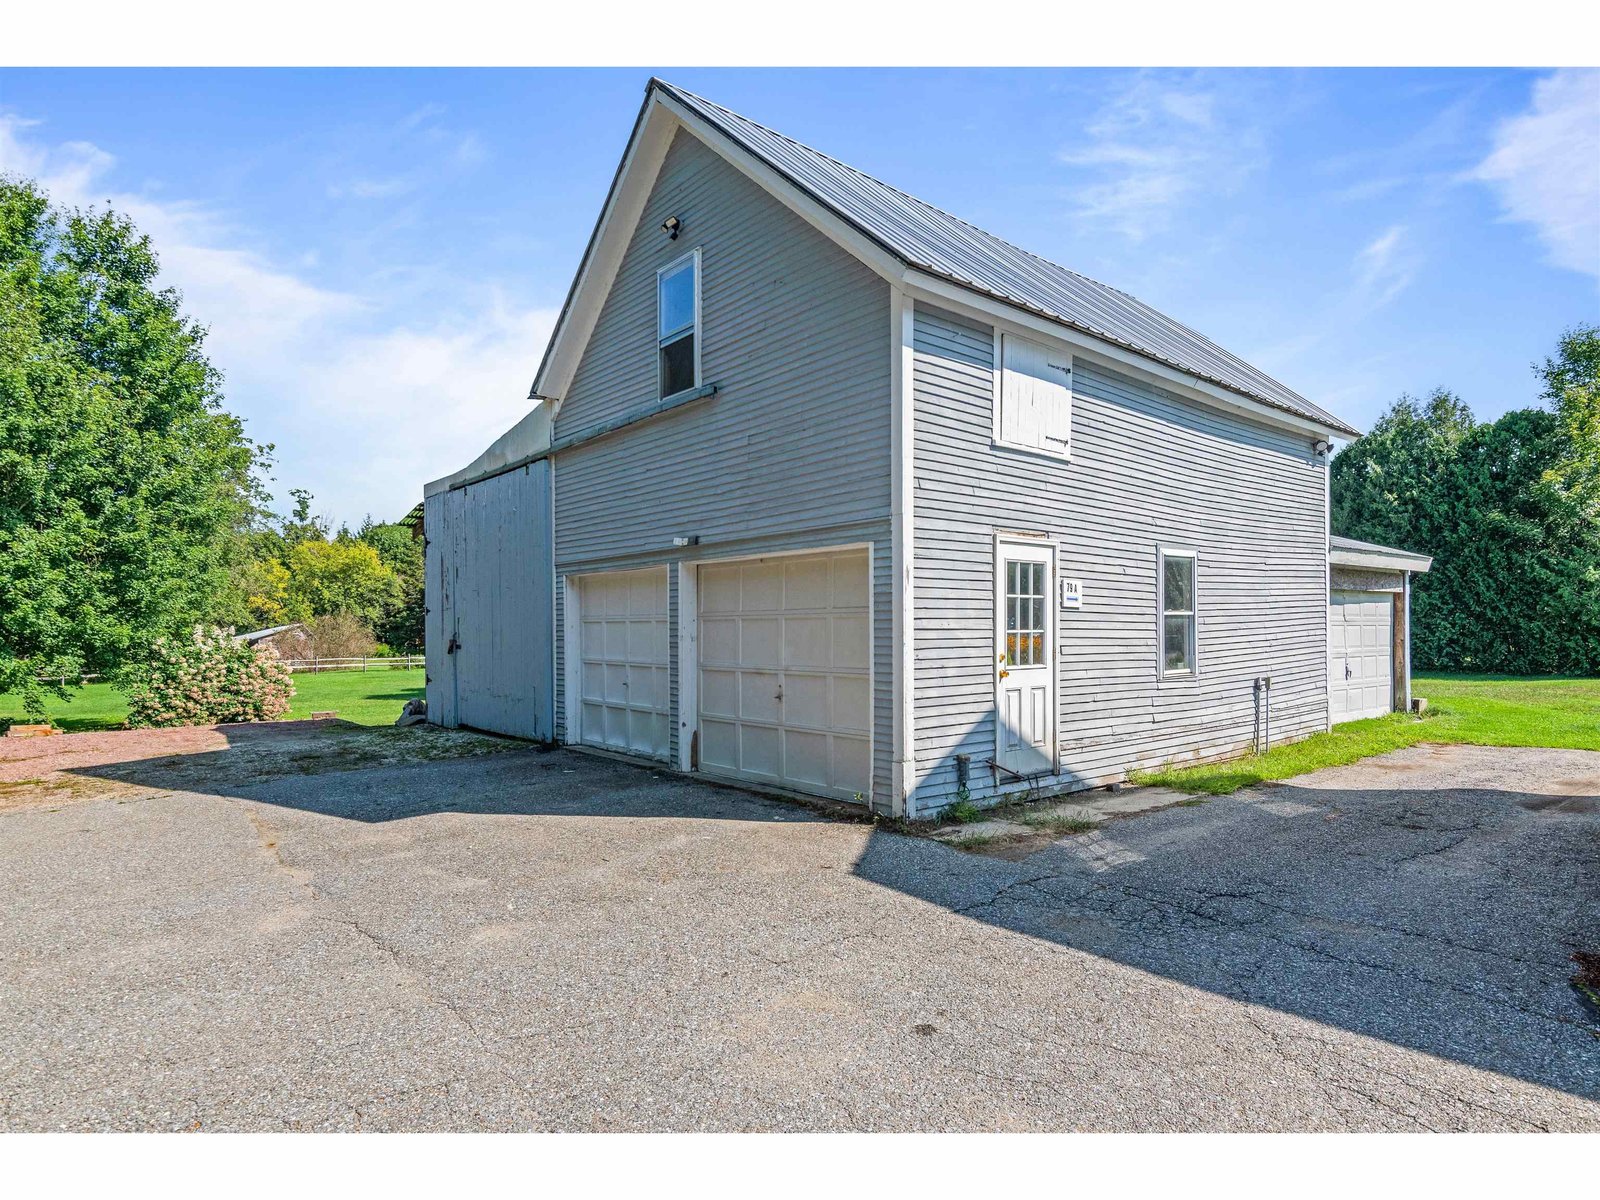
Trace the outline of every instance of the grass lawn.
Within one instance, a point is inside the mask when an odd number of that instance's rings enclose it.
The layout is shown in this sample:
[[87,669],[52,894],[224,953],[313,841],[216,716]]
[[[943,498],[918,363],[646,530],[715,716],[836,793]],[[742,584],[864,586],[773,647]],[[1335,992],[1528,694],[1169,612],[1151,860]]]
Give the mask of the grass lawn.
[[1278,780],[1424,742],[1586,749],[1600,751],[1600,680],[1466,675],[1418,675],[1412,693],[1429,699],[1428,715],[1420,719],[1400,714],[1349,723],[1299,742],[1228,762],[1139,773],[1134,781],[1197,793],[1224,794],[1254,783]]
[[[421,667],[398,670],[341,671],[294,675],[295,693],[287,718],[294,719],[308,717],[312,711],[336,710],[341,719],[368,725],[389,725],[397,718],[406,700],[423,695],[425,672]],[[57,726],[71,733],[120,728],[127,716],[125,696],[109,683],[90,683],[78,691],[70,701],[50,700],[47,705],[50,717]],[[14,695],[0,694],[0,718],[24,720],[20,703]]]

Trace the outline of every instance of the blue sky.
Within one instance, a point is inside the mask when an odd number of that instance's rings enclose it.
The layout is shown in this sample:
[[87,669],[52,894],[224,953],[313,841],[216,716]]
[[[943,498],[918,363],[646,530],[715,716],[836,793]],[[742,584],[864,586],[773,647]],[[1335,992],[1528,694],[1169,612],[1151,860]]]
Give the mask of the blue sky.
[[[1564,326],[1600,318],[1600,72],[1490,70],[1192,71],[1052,70],[759,70],[661,68],[654,72],[797,138],[1051,259],[1142,297],[1364,429],[1401,393],[1450,386],[1485,419],[1536,399],[1529,363],[1547,354]],[[151,232],[192,313],[211,328],[212,358],[225,373],[228,406],[278,452],[275,487],[307,486],[335,521],[398,517],[419,497],[422,482],[460,467],[525,411],[524,398],[652,72],[644,69],[175,71],[6,69],[0,76],[0,169],[33,175],[67,203],[113,202]]]

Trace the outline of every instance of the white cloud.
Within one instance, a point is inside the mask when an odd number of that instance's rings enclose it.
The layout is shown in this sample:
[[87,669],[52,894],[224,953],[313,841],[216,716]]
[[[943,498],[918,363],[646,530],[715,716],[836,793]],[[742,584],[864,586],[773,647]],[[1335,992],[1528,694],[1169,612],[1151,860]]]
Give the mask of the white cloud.
[[1415,275],[1417,260],[1411,249],[1405,225],[1393,225],[1380,234],[1357,253],[1353,266],[1356,283],[1354,300],[1365,310],[1381,307],[1395,299],[1412,281]]
[[383,199],[392,198],[414,190],[416,183],[408,179],[395,177],[383,179],[357,179],[344,183],[330,184],[327,190],[330,198]]
[[498,291],[452,278],[448,264],[439,268],[452,301],[445,310],[433,303],[421,314],[399,310],[389,290],[376,284],[364,291],[327,287],[306,276],[318,259],[308,246],[288,265],[274,261],[221,215],[196,204],[111,188],[115,157],[88,143],[47,144],[38,138],[39,124],[0,113],[0,170],[35,178],[59,205],[111,205],[150,235],[162,262],[162,279],[183,291],[185,311],[209,326],[207,354],[224,375],[225,406],[248,421],[250,437],[277,445],[276,487],[307,486],[334,522],[397,518],[419,499],[423,483],[460,468],[527,411],[526,394],[557,314],[519,305]]
[[1508,219],[1531,224],[1545,246],[1550,263],[1600,278],[1600,69],[1559,70],[1536,81],[1528,110],[1501,123],[1496,130],[1494,149],[1472,174],[1494,188]]
[[1233,192],[1266,162],[1263,133],[1252,121],[1231,118],[1226,96],[1215,88],[1194,81],[1175,83],[1142,74],[1105,103],[1085,128],[1085,142],[1064,149],[1058,157],[1067,165],[1083,169],[1085,180],[1072,186],[1076,217],[1105,226],[1137,242],[1167,229],[1184,204],[1199,194]]

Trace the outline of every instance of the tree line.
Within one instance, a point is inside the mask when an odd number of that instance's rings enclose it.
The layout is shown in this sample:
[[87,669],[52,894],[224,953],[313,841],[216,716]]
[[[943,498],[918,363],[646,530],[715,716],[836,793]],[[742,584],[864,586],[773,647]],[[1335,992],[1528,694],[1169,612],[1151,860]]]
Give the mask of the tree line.
[[1458,396],[1442,388],[1421,399],[1403,395],[1364,437],[1336,455],[1332,463],[1332,532],[1433,555],[1433,569],[1413,580],[1413,665],[1419,669],[1510,674],[1600,675],[1600,327],[1575,327],[1560,338],[1555,354],[1534,368],[1544,406],[1512,410],[1493,421],[1478,421]]

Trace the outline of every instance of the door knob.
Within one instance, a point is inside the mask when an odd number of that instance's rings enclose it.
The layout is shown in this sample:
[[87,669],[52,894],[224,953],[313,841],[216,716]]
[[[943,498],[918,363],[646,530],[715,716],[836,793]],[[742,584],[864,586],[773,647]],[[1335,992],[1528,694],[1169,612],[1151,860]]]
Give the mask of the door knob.
[[1001,669],[998,676],[1001,679],[1007,678],[1010,674],[1009,670]]

